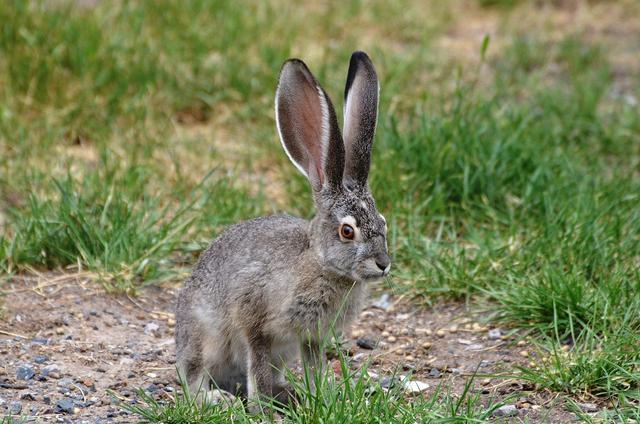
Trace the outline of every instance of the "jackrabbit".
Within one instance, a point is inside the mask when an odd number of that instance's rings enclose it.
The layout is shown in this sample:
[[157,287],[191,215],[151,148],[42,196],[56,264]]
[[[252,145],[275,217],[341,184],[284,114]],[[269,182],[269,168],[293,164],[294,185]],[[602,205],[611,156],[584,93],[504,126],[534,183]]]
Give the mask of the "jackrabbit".
[[291,161],[309,179],[317,213],[311,221],[286,215],[262,217],[232,226],[215,240],[202,255],[179,296],[177,307],[176,345],[178,370],[193,392],[210,389],[212,383],[221,389],[255,400],[261,395],[271,396],[286,395],[283,369],[300,354],[310,369],[322,370],[325,362],[321,341],[333,327],[338,332],[355,317],[366,294],[366,283],[381,279],[390,272],[390,258],[387,251],[385,219],[377,210],[367,182],[377,116],[379,85],[373,64],[364,52],[355,52],[351,57],[345,90],[344,133],[340,132],[332,102],[304,63],[296,58],[286,61],[281,70],[275,98],[276,123],[282,145]]

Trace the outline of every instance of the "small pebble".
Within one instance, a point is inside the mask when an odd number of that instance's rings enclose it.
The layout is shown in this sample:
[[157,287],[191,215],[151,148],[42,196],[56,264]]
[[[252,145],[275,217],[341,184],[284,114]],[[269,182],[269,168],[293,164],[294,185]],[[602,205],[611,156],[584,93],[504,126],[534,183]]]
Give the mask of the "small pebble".
[[458,331],[458,326],[454,325],[449,328],[449,332],[453,334],[457,333]]
[[521,351],[519,353],[520,356],[525,358],[528,357],[529,357],[529,352],[525,350]]
[[386,376],[379,380],[380,387],[385,388],[390,388],[394,385],[395,381],[396,380],[392,377]]
[[375,301],[372,305],[373,306],[379,309],[385,310],[385,311],[389,309],[392,305],[391,301],[390,300],[390,295],[387,293],[383,293],[379,299]]
[[371,355],[364,353],[361,352],[356,354],[352,357],[352,360],[355,362],[360,362],[369,357]]
[[64,398],[59,400],[58,400],[56,404],[56,413],[60,413],[71,414],[75,413],[74,401],[68,398]]
[[473,331],[478,332],[484,331],[487,329],[478,323],[474,322],[471,327]]
[[430,385],[424,382],[420,381],[407,381],[409,382],[405,382],[404,387],[406,392],[411,393],[420,393],[426,391],[430,386]]
[[19,415],[22,411],[22,406],[21,402],[15,401],[14,401],[9,404],[9,414],[12,415]]
[[388,337],[387,340],[390,343],[395,343],[397,340],[398,339],[394,336],[392,335]]
[[352,330],[351,335],[352,337],[356,338],[356,339],[361,337],[364,336],[365,332],[365,331],[359,328],[355,328],[357,329]]
[[431,349],[433,345],[431,344],[433,343],[426,341],[428,342],[423,342],[421,346],[425,349]]
[[57,386],[60,387],[64,388],[68,388],[74,384],[73,379],[69,378],[64,378],[59,381],[58,380]]
[[144,333],[148,335],[151,335],[159,330],[159,328],[160,328],[158,324],[154,322],[149,322],[151,323],[147,323],[144,328]]
[[37,398],[35,398],[35,394],[33,392],[25,391],[20,394],[20,399],[23,400],[33,401]]
[[498,328],[494,329],[489,330],[488,334],[488,338],[491,340],[496,340],[501,338],[502,337],[502,333],[500,329]]
[[517,342],[517,346],[524,346],[526,345],[526,341],[522,340],[520,340]]
[[28,364],[26,364],[18,367],[16,371],[16,378],[19,380],[28,380],[32,379],[35,375],[35,372],[32,366]]
[[599,410],[598,406],[596,404],[590,403],[577,403],[578,407],[583,411],[587,413],[591,413],[598,412]]
[[41,375],[47,377],[51,375],[52,373],[56,372],[56,373],[60,371],[59,366],[55,364],[51,364],[46,366],[41,369]]
[[440,378],[441,376],[441,372],[436,368],[431,368],[431,369],[429,373],[429,377],[434,378]]
[[357,346],[364,349],[371,350],[375,348],[377,343],[373,340],[368,338],[358,338],[356,342]]
[[39,355],[34,358],[34,362],[38,364],[42,364],[47,361],[47,357],[43,355]]
[[516,406],[511,404],[512,405],[505,405],[500,407],[493,411],[493,416],[498,417],[505,417],[514,416],[518,414],[518,410],[517,410]]
[[446,334],[444,330],[440,329],[436,331],[436,335],[441,338],[443,338]]

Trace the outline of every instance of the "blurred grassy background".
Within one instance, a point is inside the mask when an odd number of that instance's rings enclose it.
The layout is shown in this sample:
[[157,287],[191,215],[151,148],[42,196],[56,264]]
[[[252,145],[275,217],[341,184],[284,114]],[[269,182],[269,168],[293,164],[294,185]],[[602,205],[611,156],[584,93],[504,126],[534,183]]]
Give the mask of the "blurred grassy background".
[[288,56],[303,58],[331,95],[341,117],[341,96],[350,52],[359,48],[370,53],[381,79],[380,115],[371,182],[379,207],[390,223],[390,246],[396,259],[390,285],[424,303],[442,298],[473,299],[477,305],[491,305],[494,319],[534,329],[550,359],[524,373],[542,388],[610,397],[630,409],[640,397],[640,118],[640,3],[633,0],[607,1],[334,1],[296,6],[290,2],[168,1],[12,1],[0,3],[0,267],[7,276],[36,269],[90,270],[110,289],[133,291],[142,285],[169,279],[178,282],[207,243],[228,223],[266,213],[282,211],[309,217],[313,212],[306,182],[288,162],[276,137],[272,104],[279,66]]

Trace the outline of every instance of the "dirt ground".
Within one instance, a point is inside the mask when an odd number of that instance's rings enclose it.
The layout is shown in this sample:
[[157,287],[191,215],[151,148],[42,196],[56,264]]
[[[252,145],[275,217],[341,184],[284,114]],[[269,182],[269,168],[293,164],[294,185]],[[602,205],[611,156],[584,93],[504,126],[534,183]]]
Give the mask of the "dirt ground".
[[[83,275],[16,278],[5,285],[4,309],[0,324],[0,415],[15,414],[37,422],[112,423],[136,422],[137,418],[118,407],[117,402],[137,402],[137,389],[143,389],[157,398],[170,400],[179,387],[175,377],[173,332],[175,323],[173,309],[178,287],[148,287],[136,298],[105,293],[102,288]],[[506,403],[516,407],[517,414],[508,419],[514,422],[570,422],[576,417],[566,410],[561,399],[546,393],[535,393],[529,385],[512,378],[486,376],[513,373],[513,365],[536,361],[535,353],[518,333],[483,326],[481,316],[472,316],[463,304],[443,304],[424,309],[390,295],[387,302],[377,292],[348,335],[345,348],[355,369],[368,361],[372,370],[383,386],[391,384],[391,376],[413,375],[413,380],[422,382],[422,392],[408,396],[429,395],[441,384],[460,394],[466,380],[477,371],[472,390],[481,394],[484,403],[492,399],[506,399]]]

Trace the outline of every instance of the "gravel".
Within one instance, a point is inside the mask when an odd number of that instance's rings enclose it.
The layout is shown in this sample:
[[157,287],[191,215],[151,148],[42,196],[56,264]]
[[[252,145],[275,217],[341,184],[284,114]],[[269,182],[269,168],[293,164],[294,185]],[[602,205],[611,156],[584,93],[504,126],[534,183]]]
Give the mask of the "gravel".
[[498,417],[507,417],[514,416],[518,414],[518,410],[516,406],[512,404],[508,404],[510,405],[505,405],[498,408],[493,412],[493,416]]
[[39,355],[34,358],[34,362],[38,364],[42,364],[46,362],[49,359],[45,356],[43,355]]
[[32,379],[35,375],[35,372],[32,366],[28,364],[26,364],[18,367],[16,371],[16,378],[19,380],[28,380]]

